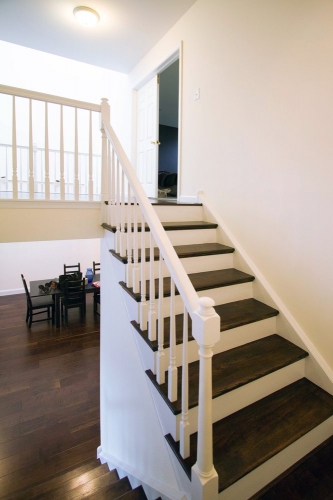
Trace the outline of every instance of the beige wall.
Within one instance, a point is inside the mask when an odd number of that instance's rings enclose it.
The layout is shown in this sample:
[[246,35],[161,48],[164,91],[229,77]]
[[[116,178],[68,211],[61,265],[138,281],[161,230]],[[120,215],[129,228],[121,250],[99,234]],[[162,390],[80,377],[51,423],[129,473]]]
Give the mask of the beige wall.
[[80,208],[80,204],[75,205],[78,208],[45,208],[45,204],[40,208],[20,208],[1,208],[0,213],[0,243],[11,242],[23,242],[55,240],[67,240],[93,238],[101,238],[103,234],[100,217],[100,206],[99,202],[95,208]]
[[[205,191],[249,255],[327,361],[333,366],[332,306],[333,302],[333,170],[332,166],[333,150],[332,132],[333,128],[332,90],[333,86],[333,4],[331,0],[304,0],[300,2],[287,0],[199,0],[130,74],[132,85],[136,85],[175,50],[181,39],[184,47],[181,195],[194,196],[199,188]],[[201,89],[199,100],[193,101],[196,87]]]

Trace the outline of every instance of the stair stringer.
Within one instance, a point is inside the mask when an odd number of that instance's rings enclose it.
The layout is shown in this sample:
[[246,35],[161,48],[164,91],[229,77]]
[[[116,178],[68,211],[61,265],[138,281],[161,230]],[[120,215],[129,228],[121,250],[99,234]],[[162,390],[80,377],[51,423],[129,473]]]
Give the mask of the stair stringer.
[[305,363],[305,376],[314,383],[332,395],[333,395],[333,371],[315,346],[280,298],[275,292],[255,264],[228,227],[218,212],[210,202],[208,198],[203,191],[199,191],[197,201],[203,204],[203,208],[204,220],[218,224],[217,233],[217,241],[222,244],[229,245],[235,248],[234,257],[234,266],[241,271],[252,274],[255,278],[253,285],[253,297],[279,310],[276,333],[298,346],[307,351],[309,355]]
[[156,490],[163,500],[181,500],[185,498],[177,479],[153,400],[149,388],[150,383],[145,373],[136,344],[126,306],[123,300],[113,264],[113,258],[109,252],[109,243],[105,237],[101,242],[101,265],[103,269],[101,288],[101,351],[101,445],[98,450],[98,457],[103,462],[107,462],[110,468],[118,468],[136,479],[145,486],[150,500],[156,497]]

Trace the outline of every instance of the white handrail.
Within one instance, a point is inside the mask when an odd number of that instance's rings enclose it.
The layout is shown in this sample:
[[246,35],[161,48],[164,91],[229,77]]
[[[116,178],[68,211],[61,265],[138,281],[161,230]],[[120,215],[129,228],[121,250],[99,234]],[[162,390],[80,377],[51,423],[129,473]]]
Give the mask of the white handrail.
[[176,253],[169,239],[166,235],[162,225],[147,196],[139,181],[125,152],[110,124],[104,120],[103,107],[108,104],[104,101],[102,103],[102,121],[105,132],[113,147],[118,158],[121,159],[121,165],[131,186],[134,196],[138,200],[145,219],[149,226],[153,234],[154,240],[159,248],[170,272],[175,282],[177,288],[183,299],[190,316],[198,307],[198,296],[188,276],[180,262]]
[[100,112],[101,108],[101,105],[67,98],[28,90],[23,89],[4,85],[0,85],[0,93],[6,94],[14,96],[28,98],[33,100],[37,100],[51,103],[56,104],[61,104],[67,106],[80,108],[82,109]]

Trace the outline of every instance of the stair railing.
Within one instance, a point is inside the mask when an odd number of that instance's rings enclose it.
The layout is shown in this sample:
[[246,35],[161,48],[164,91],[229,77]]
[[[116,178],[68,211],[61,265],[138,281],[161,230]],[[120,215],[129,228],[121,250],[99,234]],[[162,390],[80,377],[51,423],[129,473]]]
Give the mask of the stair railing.
[[[102,219],[115,234],[114,250],[127,260],[126,284],[136,294],[140,295],[140,327],[143,331],[147,330],[149,339],[153,341],[157,339],[158,347],[155,372],[158,384],[164,384],[167,371],[168,383],[168,396],[171,402],[177,400],[180,383],[182,388],[182,415],[179,432],[180,442],[180,453],[184,459],[190,455],[190,434],[191,424],[188,411],[188,316],[192,319],[192,334],[199,346],[199,398],[197,460],[192,469],[192,499],[214,499],[218,493],[218,478],[213,463],[212,428],[212,365],[213,347],[220,337],[220,319],[213,307],[215,302],[208,297],[199,298],[173,247],[134,170],[110,124],[110,108],[106,99],[102,99],[101,112],[102,154]],[[176,315],[183,313],[182,381],[178,381],[176,345]],[[167,359],[165,344],[169,335],[169,359]],[[169,297],[164,296],[166,288],[169,288]],[[165,318],[170,316],[170,326]]]
[[[97,151],[100,147],[100,139],[98,127],[93,124],[93,113],[100,113],[100,105],[7,86],[0,85],[0,93],[11,97],[11,101],[1,101],[1,122],[6,119],[5,127],[7,140],[0,139],[0,197],[14,200],[25,199],[33,200],[38,199],[68,201],[99,201],[100,173],[100,154],[93,154],[93,142]],[[84,150],[88,149],[88,154],[80,150],[80,139],[84,126],[80,118],[86,112],[84,137],[88,137],[87,144],[82,139]],[[27,144],[18,144],[18,137],[27,129]],[[42,147],[36,145],[36,129],[44,130],[43,138],[39,131],[39,140],[44,143]],[[50,142],[59,144],[59,149],[50,148]],[[66,151],[65,146],[66,142],[70,143],[71,151]],[[70,120],[67,115],[68,108],[72,109]],[[2,95],[1,99],[8,99]]]

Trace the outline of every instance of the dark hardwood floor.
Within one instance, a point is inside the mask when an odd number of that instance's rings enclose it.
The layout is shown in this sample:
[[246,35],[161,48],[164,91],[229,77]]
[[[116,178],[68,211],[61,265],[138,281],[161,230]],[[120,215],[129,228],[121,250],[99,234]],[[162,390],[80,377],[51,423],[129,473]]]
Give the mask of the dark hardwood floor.
[[69,472],[79,465],[85,466],[88,461],[96,460],[96,450],[100,443],[99,410],[99,316],[93,314],[93,296],[87,295],[87,312],[85,324],[80,323],[79,310],[69,310],[69,325],[57,329],[48,322],[34,323],[29,331],[25,322],[26,304],[25,295],[0,296],[0,498],[18,498],[21,490],[58,476],[65,471]]

